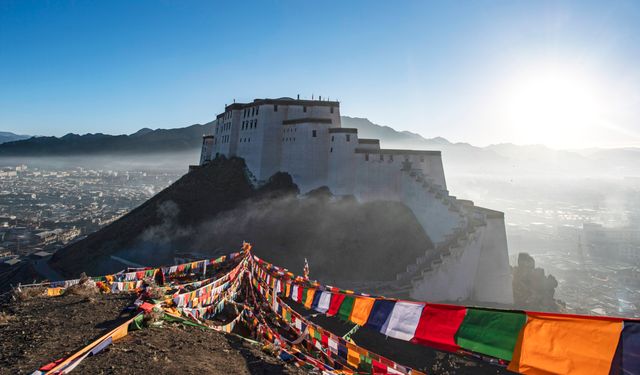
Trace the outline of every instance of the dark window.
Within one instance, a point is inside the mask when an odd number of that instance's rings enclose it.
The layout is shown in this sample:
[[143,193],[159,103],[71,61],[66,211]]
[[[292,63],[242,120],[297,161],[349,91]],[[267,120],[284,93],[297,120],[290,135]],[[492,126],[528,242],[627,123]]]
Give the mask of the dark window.
[[334,113],[334,107],[330,107],[330,113]]
[[258,115],[259,111],[259,107],[256,107],[256,115]]
[[316,130],[312,130],[312,137],[316,137],[317,135],[317,134]]
[[307,107],[305,106],[303,106],[303,112],[307,112]]
[[369,154],[365,154],[365,160],[368,161],[369,161]]
[[332,136],[331,139],[332,143],[334,140],[334,136]]
[[277,112],[278,110],[278,105],[274,105],[274,112]]
[[350,134],[347,134],[346,137],[346,141],[349,142],[350,142]]
[[421,156],[420,158],[420,162],[424,162],[424,156]]
[[330,151],[331,152],[333,152],[333,148],[331,146]]
[[393,161],[393,155],[389,155],[389,161]]

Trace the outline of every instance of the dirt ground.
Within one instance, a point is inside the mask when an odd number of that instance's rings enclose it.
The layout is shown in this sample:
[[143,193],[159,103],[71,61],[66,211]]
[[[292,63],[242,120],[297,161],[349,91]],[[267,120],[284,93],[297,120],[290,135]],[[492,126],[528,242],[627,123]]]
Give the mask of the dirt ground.
[[[86,358],[73,372],[80,374],[131,374],[138,373],[175,374],[304,374],[303,370],[283,362],[268,354],[262,352],[259,347],[232,336],[212,331],[165,322],[162,328],[151,328],[130,332],[128,336],[112,345],[96,356]],[[0,374],[29,374],[43,365],[73,353],[120,324],[132,316],[133,311],[125,309],[135,300],[132,294],[110,294],[91,297],[65,295],[51,298],[39,297],[20,302],[0,303],[0,313],[4,318],[0,320]]]
[[71,354],[101,335],[114,328],[130,317],[131,311],[124,310],[135,299],[131,294],[116,294],[93,297],[71,295],[51,298],[37,297],[26,301],[1,304],[0,309],[11,317],[6,325],[0,325],[0,374],[29,374],[45,364]]
[[259,347],[246,342],[240,338],[194,327],[165,323],[163,328],[150,328],[130,333],[130,335],[113,345],[106,351],[81,363],[76,370],[80,373],[103,374],[138,374],[142,373],[169,374],[303,374],[307,372],[292,365],[288,365],[268,354],[261,352]]

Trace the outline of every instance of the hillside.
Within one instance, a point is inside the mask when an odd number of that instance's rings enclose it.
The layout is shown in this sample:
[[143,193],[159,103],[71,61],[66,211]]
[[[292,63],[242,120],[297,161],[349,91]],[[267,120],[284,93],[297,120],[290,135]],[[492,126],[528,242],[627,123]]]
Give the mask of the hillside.
[[348,198],[334,199],[321,190],[301,199],[296,197],[298,191],[288,174],[278,173],[265,185],[258,189],[252,188],[244,174],[244,163],[241,159],[218,160],[191,172],[119,220],[58,252],[50,262],[51,266],[69,276],[76,275],[83,270],[92,275],[113,272],[123,268],[124,264],[110,257],[115,256],[137,264],[154,265],[172,263],[177,252],[194,252],[206,256],[228,253],[244,241],[253,243],[257,255],[266,257],[284,266],[299,271],[307,257],[314,276],[326,282],[357,280],[390,280],[432,244],[409,209],[400,203],[388,202],[374,202],[362,204]]

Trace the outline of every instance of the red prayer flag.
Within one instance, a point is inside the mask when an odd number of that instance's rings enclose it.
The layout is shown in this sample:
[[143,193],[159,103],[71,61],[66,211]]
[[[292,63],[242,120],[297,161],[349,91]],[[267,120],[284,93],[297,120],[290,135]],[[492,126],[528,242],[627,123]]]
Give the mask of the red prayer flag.
[[328,310],[326,314],[329,316],[333,316],[337,314],[342,303],[346,295],[342,294],[333,294],[330,301],[330,305]]
[[384,375],[388,374],[387,367],[387,366],[380,362],[376,360],[372,360],[372,366],[373,374],[376,375]]
[[461,306],[444,305],[434,304],[426,304],[419,321],[414,337],[411,342],[421,344],[438,349],[453,352],[457,351],[459,348],[455,341],[455,335],[459,328],[466,314],[466,308]]

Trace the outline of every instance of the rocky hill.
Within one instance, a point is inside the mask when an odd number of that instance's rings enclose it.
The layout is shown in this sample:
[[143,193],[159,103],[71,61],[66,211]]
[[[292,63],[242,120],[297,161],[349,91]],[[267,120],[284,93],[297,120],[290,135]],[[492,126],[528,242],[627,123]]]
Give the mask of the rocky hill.
[[73,276],[83,271],[93,274],[102,274],[116,271],[125,267],[121,260],[151,266],[172,263],[178,253],[190,252],[202,257],[229,253],[245,241],[253,243],[256,254],[298,272],[302,269],[304,258],[308,259],[313,276],[326,282],[357,280],[391,280],[428,247],[433,246],[409,209],[400,203],[390,202],[374,202],[362,204],[350,198],[337,199],[321,189],[305,197],[297,197],[298,190],[288,174],[280,173],[273,176],[268,183],[258,189],[254,189],[245,175],[245,165],[242,159],[218,159],[206,166],[189,172],[178,181],[120,219],[88,237],[61,250],[50,261],[51,266],[66,276]]

